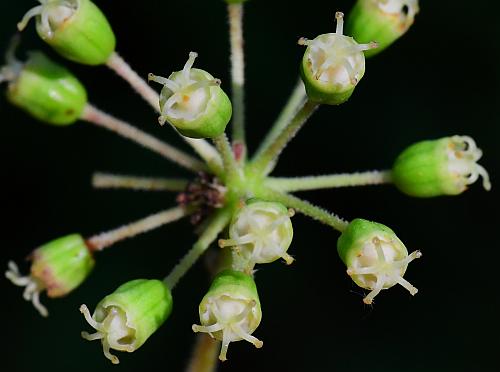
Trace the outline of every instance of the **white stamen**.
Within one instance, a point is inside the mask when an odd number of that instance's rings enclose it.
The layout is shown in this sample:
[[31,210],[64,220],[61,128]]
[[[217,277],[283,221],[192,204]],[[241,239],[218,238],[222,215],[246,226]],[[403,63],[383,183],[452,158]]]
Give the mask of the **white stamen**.
[[31,301],[36,310],[40,313],[41,316],[46,317],[48,316],[48,312],[46,308],[40,303],[39,295],[41,291],[45,289],[44,285],[39,280],[35,278],[30,275],[22,277],[17,266],[13,261],[8,261],[8,269],[5,273],[6,278],[8,278],[14,285],[18,286],[25,287],[23,294],[23,298],[27,301]]
[[[131,328],[127,325],[127,315],[123,310],[115,306],[110,306],[98,311],[92,317],[86,305],[81,305],[80,311],[84,316],[86,320],[97,332],[92,334],[82,331],[81,336],[88,341],[101,340],[104,355],[114,364],[118,364],[119,360],[116,356],[110,353],[111,348],[116,350],[123,351],[132,352],[136,349],[133,345],[134,341],[135,330]],[[97,313],[99,314],[102,310],[104,313],[104,318],[100,322],[95,319]],[[125,338],[129,341],[124,342]]]
[[44,6],[43,5],[39,5],[31,9],[25,14],[20,22],[18,22],[17,27],[19,31],[23,31],[24,30],[31,19],[32,18],[41,14],[44,8]]
[[400,284],[413,295],[417,293],[417,289],[404,279],[403,276],[409,263],[423,255],[420,251],[415,251],[408,255],[402,243],[396,240],[388,240],[379,236],[375,236],[365,245],[362,253],[354,259],[353,265],[347,269],[348,275],[359,285],[363,288],[371,289],[371,292],[367,295],[363,301],[367,304],[371,304],[373,300],[382,290],[390,288],[396,284]]
[[173,81],[169,79],[149,73],[148,76],[148,81],[152,81],[156,82],[165,86],[169,89],[174,93],[176,93],[179,89],[180,91],[180,85]]
[[183,68],[182,73],[185,83],[185,84],[189,84],[190,80],[190,75],[191,69],[198,55],[196,52],[189,52],[189,57]]
[[229,344],[234,341],[245,340],[251,343],[257,347],[262,347],[262,342],[251,335],[258,325],[254,318],[256,314],[255,310],[258,303],[254,300],[247,300],[235,298],[228,295],[220,295],[219,297],[211,298],[207,301],[207,306],[206,311],[200,320],[204,323],[213,323],[208,325],[199,325],[193,324],[191,329],[195,332],[201,332],[208,333],[211,337],[216,338],[222,341],[219,359],[224,362],[227,358],[227,352]]
[[344,14],[341,12],[336,12],[335,16],[337,24],[336,27],[336,34],[341,35],[343,35],[343,31],[344,19],[343,21]]

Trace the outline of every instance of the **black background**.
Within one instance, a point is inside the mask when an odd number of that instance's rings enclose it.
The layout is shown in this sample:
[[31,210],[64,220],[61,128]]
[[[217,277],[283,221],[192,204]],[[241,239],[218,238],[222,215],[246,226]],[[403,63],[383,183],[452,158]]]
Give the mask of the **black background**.
[[[261,351],[244,342],[232,344],[223,371],[287,370],[378,371],[497,371],[499,321],[498,268],[498,198],[496,183],[499,173],[499,38],[497,1],[452,1],[421,1],[421,11],[413,28],[402,40],[379,56],[367,62],[366,74],[349,102],[339,107],[322,107],[285,152],[275,173],[281,176],[302,175],[388,168],[401,149],[415,141],[457,134],[471,135],[485,152],[482,163],[492,176],[493,191],[487,193],[477,184],[461,196],[422,200],[405,197],[390,186],[308,192],[301,195],[349,219],[361,217],[382,222],[394,229],[410,250],[422,249],[423,258],[411,264],[406,277],[420,290],[413,299],[401,286],[381,293],[373,307],[362,305],[362,291],[351,282],[335,252],[338,233],[300,216],[294,218],[295,239],[290,251],[297,259],[291,268],[278,263],[262,267],[256,277],[264,313],[261,325],[255,334],[265,342]],[[55,128],[38,123],[0,99],[1,141],[2,268],[10,258],[19,263],[36,245],[74,231],[88,236],[173,205],[174,194],[92,190],[89,182],[93,170],[155,176],[190,175],[161,158],[107,132],[81,122],[69,128]],[[209,285],[202,263],[195,266],[176,288],[174,311],[167,323],[134,354],[119,353],[121,364],[113,367],[102,355],[99,344],[82,341],[78,332],[89,328],[77,308],[84,302],[93,308],[99,299],[127,280],[141,277],[162,278],[196,239],[186,220],[120,244],[99,255],[95,270],[88,280],[66,299],[43,300],[52,315],[44,320],[21,298],[21,290],[0,279],[3,328],[2,371],[182,370],[189,356],[194,337],[189,327],[197,320],[197,305]],[[190,50],[200,53],[196,65],[219,77],[229,91],[226,11],[222,0],[143,1],[102,1],[97,1],[112,22],[118,39],[118,50],[144,77],[149,71],[163,76],[182,67]],[[334,31],[334,11],[349,11],[351,1],[311,0],[298,4],[283,0],[257,1],[248,2],[245,29],[247,52],[247,114],[250,145],[254,148],[283,105],[296,80],[302,48],[296,45],[297,39]],[[65,62],[87,86],[91,102],[180,147],[187,148],[168,127],[160,128],[152,111],[126,85],[104,67],[92,68]],[[34,0],[1,1],[0,6],[0,42],[3,51],[18,21]],[[41,48],[59,58],[40,42],[31,24],[23,34],[22,51]]]

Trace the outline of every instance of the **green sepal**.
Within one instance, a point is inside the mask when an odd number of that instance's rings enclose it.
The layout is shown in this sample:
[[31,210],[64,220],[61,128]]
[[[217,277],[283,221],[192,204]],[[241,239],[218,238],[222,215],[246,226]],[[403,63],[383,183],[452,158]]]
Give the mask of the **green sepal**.
[[346,24],[346,33],[353,36],[358,43],[367,43],[373,41],[378,42],[378,48],[368,50],[364,53],[367,58],[371,57],[379,53],[385,49],[406,33],[413,22],[413,18],[405,21],[405,17],[401,14],[397,13],[385,13],[379,6],[380,0],[358,0],[347,17]]
[[448,176],[447,165],[448,161],[446,148],[448,144],[447,138],[439,140],[429,140],[416,143],[410,146],[401,153],[396,159],[392,169],[392,178],[395,185],[399,190],[411,196],[418,197],[431,197],[445,194],[456,195],[463,191],[456,187],[456,182]]
[[80,63],[88,65],[97,65],[106,63],[115,49],[116,43],[116,39],[112,29],[108,21],[105,16],[95,4],[89,0],[77,0],[78,5],[76,11],[69,17],[55,27],[49,35],[43,27],[38,16],[36,27],[39,36],[60,54],[67,59]]
[[8,101],[26,111],[34,117],[46,123],[63,126],[71,124],[78,120],[87,103],[87,94],[84,87],[72,73],[62,66],[52,61],[40,52],[33,52],[20,72],[17,78],[9,83],[7,93]]
[[60,297],[66,295],[81,284],[86,278],[94,267],[95,262],[83,238],[78,234],[72,234],[57,239],[42,245],[33,252],[31,257],[32,261],[31,272],[32,277],[41,282],[46,290],[49,297]]
[[102,322],[105,318],[107,314],[107,308],[114,306],[117,307],[125,313],[127,321],[126,325],[135,331],[133,340],[129,340],[132,348],[137,349],[161,326],[171,313],[173,304],[171,292],[163,282],[158,280],[138,279],[127,282],[120,286],[111,294],[105,297],[96,307],[94,318],[97,322]]
[[[363,251],[365,243],[376,237],[381,237],[389,241],[396,240],[400,242],[393,230],[382,224],[358,218],[350,222],[345,231],[343,231],[337,242],[337,249],[339,256],[346,266],[351,266],[355,258]],[[400,249],[404,249],[404,254],[409,255],[403,244],[397,246]]]
[[[222,134],[230,120],[232,115],[232,107],[230,99],[218,85],[200,89],[208,89],[210,93],[210,97],[203,112],[193,119],[176,118],[166,115],[166,120],[176,128],[182,135],[193,138],[213,138]],[[216,79],[212,75],[205,71],[200,69],[192,68],[190,71],[190,78],[196,81],[211,81]],[[163,87],[160,98],[160,107],[162,111],[167,100],[171,97],[173,93],[168,87]],[[181,78],[183,71],[177,71],[170,75],[169,80],[175,81]]]
[[242,272],[234,270],[226,270],[219,273],[214,279],[206,295],[200,304],[200,308],[211,296],[217,297],[221,295],[226,295],[228,294],[233,295],[238,298],[244,298],[256,301],[256,302],[260,308],[260,302],[255,282],[251,276]]

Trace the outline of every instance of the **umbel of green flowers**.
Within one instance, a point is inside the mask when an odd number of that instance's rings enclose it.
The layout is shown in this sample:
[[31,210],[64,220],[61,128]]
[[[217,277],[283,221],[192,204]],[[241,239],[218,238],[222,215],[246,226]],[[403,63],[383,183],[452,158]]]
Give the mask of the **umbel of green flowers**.
[[[418,0],[358,0],[348,17],[347,36],[344,32],[344,13],[336,12],[336,30],[309,40],[302,38],[299,43],[307,47],[300,63],[301,81],[286,107],[253,157],[248,157],[244,129],[242,8],[244,0],[227,0],[232,48],[232,99],[220,88],[221,82],[206,71],[192,67],[198,54],[191,52],[183,68],[166,78],[150,74],[148,79],[164,85],[159,95],[115,53],[115,38],[107,19],[90,0],[39,0],[40,4],[26,13],[18,28],[24,29],[31,18],[35,17],[37,33],[61,55],[73,61],[91,65],[108,64],[158,111],[160,124],[169,123],[205,162],[199,160],[88,104],[85,88],[68,70],[38,52],[32,53],[26,62],[18,62],[10,50],[0,73],[0,82],[8,82],[7,99],[39,120],[60,126],[71,124],[80,118],[111,130],[156,152],[198,174],[194,180],[152,179],[112,175],[106,181],[108,186],[148,190],[178,191],[178,206],[87,239],[78,234],[68,235],[45,244],[33,251],[30,275],[22,277],[15,263],[10,262],[6,275],[14,284],[25,287],[24,295],[44,317],[48,313],[39,300],[40,291],[46,291],[49,298],[67,295],[83,282],[94,266],[92,252],[191,214],[192,221],[198,222],[199,239],[164,280],[142,279],[128,281],[99,301],[93,313],[83,304],[79,309],[95,333],[82,332],[82,337],[89,341],[100,340],[105,357],[115,364],[120,361],[110,350],[134,352],[169,318],[173,306],[172,291],[178,282],[215,241],[223,248],[211,268],[213,281],[198,306],[199,324],[192,324],[193,332],[204,333],[221,342],[219,360],[226,360],[230,342],[247,341],[259,349],[264,343],[253,335],[262,321],[262,309],[255,278],[257,266],[283,259],[289,265],[295,260],[289,253],[294,234],[291,219],[296,210],[341,232],[337,242],[337,251],[350,277],[358,286],[369,291],[363,301],[370,305],[381,292],[398,284],[415,296],[418,290],[404,278],[410,262],[422,255],[419,251],[409,252],[393,230],[380,223],[357,218],[349,222],[290,193],[297,191],[391,183],[408,196],[423,197],[460,194],[481,176],[486,190],[491,188],[487,171],[477,162],[483,154],[469,136],[455,136],[415,143],[398,155],[390,170],[338,175],[280,178],[269,176],[284,148],[321,104],[340,105],[349,99],[365,73],[365,57],[385,49],[408,30],[418,9]],[[234,131],[231,142],[224,133],[231,119]],[[213,139],[213,147],[205,138]],[[213,370],[212,364],[203,370]]]

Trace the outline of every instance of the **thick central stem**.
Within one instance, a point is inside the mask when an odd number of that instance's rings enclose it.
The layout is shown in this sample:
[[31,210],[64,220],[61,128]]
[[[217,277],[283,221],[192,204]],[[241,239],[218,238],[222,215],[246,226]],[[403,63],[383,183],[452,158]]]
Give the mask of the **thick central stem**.
[[246,149],[245,140],[245,130],[244,126],[245,116],[244,93],[244,67],[243,12],[243,4],[228,4],[228,11],[230,31],[231,68],[232,90],[233,118],[232,117],[233,134],[233,142],[238,145],[242,145],[244,154],[242,154],[241,159],[245,158]]

